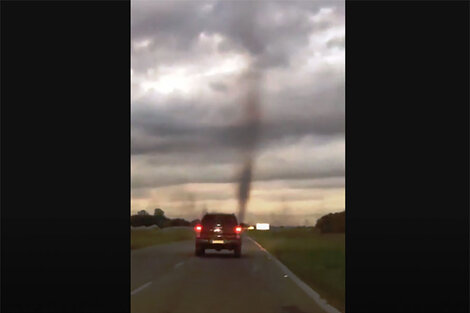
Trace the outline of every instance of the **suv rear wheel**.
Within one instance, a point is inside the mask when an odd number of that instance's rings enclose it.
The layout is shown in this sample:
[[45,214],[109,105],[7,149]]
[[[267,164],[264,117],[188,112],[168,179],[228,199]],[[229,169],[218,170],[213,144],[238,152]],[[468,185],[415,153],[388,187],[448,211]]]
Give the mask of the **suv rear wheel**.
[[196,247],[195,251],[195,255],[198,256],[203,256],[205,253],[205,249],[201,247]]
[[234,248],[234,256],[238,258],[241,256],[241,246],[238,246]]

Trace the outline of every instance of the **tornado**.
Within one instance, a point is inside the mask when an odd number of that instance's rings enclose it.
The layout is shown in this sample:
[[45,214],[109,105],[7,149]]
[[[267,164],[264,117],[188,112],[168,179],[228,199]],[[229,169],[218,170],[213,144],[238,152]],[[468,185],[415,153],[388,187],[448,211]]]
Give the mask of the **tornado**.
[[252,175],[252,159],[248,159],[245,163],[242,168],[239,176],[238,189],[238,202],[239,206],[238,213],[239,222],[243,222],[245,217],[246,207],[250,194],[251,183]]
[[240,223],[244,222],[248,203],[250,196],[251,184],[253,176],[254,158],[255,150],[258,140],[260,128],[260,121],[261,117],[259,99],[260,87],[260,73],[253,71],[248,71],[243,78],[243,83],[246,87],[246,98],[243,104],[243,109],[244,113],[242,117],[241,128],[241,136],[240,140],[242,152],[242,161],[237,178],[238,218]]

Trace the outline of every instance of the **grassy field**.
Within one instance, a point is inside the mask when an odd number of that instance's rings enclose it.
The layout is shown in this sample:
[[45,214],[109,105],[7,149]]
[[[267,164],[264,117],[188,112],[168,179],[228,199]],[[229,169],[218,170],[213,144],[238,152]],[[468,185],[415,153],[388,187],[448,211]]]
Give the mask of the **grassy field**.
[[176,228],[153,229],[149,230],[143,229],[137,229],[131,230],[131,249],[136,249],[143,248],[149,246],[160,244],[185,240],[189,240],[194,238],[194,232],[192,227],[174,227]]
[[316,291],[332,305],[342,312],[345,312],[345,238],[344,234],[321,234],[317,232],[312,228],[278,228],[267,231],[250,231],[246,233],[254,239],[275,256],[301,279]]

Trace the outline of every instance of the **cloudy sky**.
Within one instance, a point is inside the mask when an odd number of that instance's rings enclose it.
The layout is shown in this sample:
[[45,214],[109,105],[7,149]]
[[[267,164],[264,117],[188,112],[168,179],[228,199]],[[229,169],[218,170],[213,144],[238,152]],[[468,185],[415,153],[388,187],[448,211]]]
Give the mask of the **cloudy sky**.
[[242,165],[244,140],[251,135],[243,131],[240,122],[243,118],[243,106],[247,93],[246,72],[251,71],[261,72],[259,86],[260,132],[254,152],[253,182],[246,217],[247,222],[267,221],[276,224],[314,224],[320,215],[345,210],[345,25],[344,1],[157,1],[131,0],[131,213],[144,209],[152,213],[154,208],[161,207],[169,217],[198,218],[203,211],[238,212],[236,176]]

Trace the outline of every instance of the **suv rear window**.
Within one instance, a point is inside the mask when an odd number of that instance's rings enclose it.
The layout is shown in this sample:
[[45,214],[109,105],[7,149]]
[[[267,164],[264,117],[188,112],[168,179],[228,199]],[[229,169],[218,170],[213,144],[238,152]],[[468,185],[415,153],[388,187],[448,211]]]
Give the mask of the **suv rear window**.
[[234,227],[238,225],[236,217],[233,215],[218,215],[215,214],[211,215],[205,215],[202,220],[202,225],[206,227],[213,227],[217,224],[222,224],[220,225],[225,226]]

